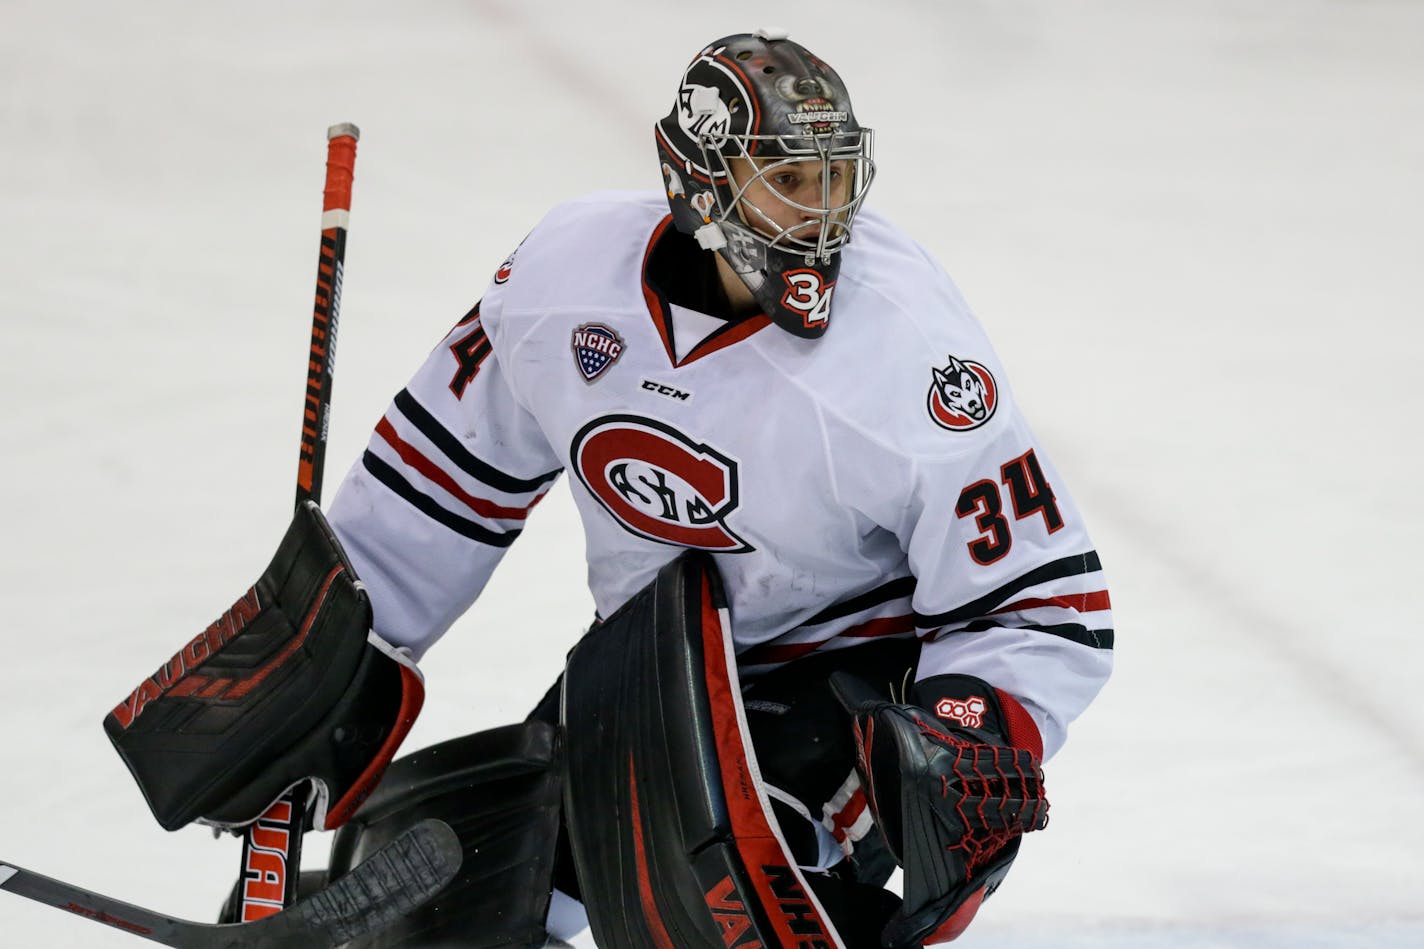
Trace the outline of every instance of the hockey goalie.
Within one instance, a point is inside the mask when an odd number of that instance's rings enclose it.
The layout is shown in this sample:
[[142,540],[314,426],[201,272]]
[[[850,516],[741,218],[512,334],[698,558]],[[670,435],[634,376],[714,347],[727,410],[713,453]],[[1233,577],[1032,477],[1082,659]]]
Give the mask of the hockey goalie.
[[[398,392],[326,512],[305,507],[252,595],[111,713],[108,727],[161,824],[243,825],[299,780],[318,788],[315,826],[335,829],[329,873],[336,877],[414,822],[436,816],[460,834],[465,865],[441,897],[353,946],[539,947],[588,927],[602,949],[749,947],[906,949],[955,939],[1009,874],[1024,837],[1049,821],[1044,767],[1110,674],[1113,628],[1105,579],[1080,511],[1021,410],[987,335],[933,255],[863,202],[876,171],[871,140],[838,73],[782,30],[724,36],[700,50],[682,72],[669,113],[652,127],[659,191],[599,193],[555,206],[498,267],[481,297]],[[538,502],[563,473],[582,519],[596,619],[527,720],[391,759],[420,703],[419,660],[480,594]]]

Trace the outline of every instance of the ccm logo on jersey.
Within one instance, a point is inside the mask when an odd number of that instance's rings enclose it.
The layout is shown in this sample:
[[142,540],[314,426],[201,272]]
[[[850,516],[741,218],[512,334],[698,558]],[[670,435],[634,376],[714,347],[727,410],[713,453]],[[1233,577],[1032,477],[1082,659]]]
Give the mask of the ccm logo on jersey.
[[932,369],[932,380],[927,399],[927,409],[932,420],[941,427],[953,431],[966,431],[982,426],[992,417],[997,406],[997,386],[991,373],[982,364],[950,355],[948,365],[942,368],[936,367]]
[[691,393],[644,377],[641,381],[641,389],[651,392],[679,401],[688,401],[691,397]]
[[598,418],[583,426],[573,438],[570,455],[576,475],[593,497],[630,533],[658,542],[726,553],[746,552],[755,549],[731,530],[726,520],[738,506],[738,462],[713,448],[698,442],[663,422],[631,415],[611,415]]
[[987,704],[984,698],[977,696],[972,696],[965,700],[942,698],[935,706],[936,714],[943,719],[956,722],[966,728],[981,728]]

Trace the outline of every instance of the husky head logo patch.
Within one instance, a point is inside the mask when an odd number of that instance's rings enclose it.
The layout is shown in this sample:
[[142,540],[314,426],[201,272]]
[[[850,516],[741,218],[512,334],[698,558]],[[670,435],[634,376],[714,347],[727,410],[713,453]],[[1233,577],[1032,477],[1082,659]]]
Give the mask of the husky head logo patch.
[[573,331],[571,346],[576,365],[586,382],[592,383],[605,372],[622,354],[624,347],[622,339],[614,330],[600,323],[582,324]]
[[493,279],[495,284],[503,284],[508,281],[512,273],[515,261],[515,257],[519,248],[516,248],[502,263],[496,272]]
[[959,359],[950,354],[948,366],[932,368],[932,380],[927,399],[927,410],[932,420],[941,427],[953,431],[966,431],[982,426],[992,417],[997,406],[997,388],[994,378],[987,368],[975,361]]

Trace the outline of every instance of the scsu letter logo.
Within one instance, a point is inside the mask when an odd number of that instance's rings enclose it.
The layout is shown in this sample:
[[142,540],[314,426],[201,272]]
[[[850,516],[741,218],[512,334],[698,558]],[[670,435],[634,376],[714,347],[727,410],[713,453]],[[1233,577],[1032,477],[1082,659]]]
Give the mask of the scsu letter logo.
[[747,552],[755,549],[730,529],[726,519],[738,506],[738,462],[664,423],[633,415],[611,415],[597,418],[583,426],[573,438],[570,455],[575,473],[589,493],[626,529],[635,535],[663,543],[727,553]]

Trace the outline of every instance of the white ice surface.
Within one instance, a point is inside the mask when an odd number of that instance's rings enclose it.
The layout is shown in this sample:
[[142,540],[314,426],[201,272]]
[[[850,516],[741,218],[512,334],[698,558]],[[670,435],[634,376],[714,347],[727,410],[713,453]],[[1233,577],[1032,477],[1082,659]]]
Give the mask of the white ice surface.
[[[962,946],[1424,946],[1424,626],[1420,621],[1420,360],[1424,350],[1424,5],[1406,0],[895,0],[801,4],[474,0],[419,3],[6,0],[0,7],[0,564],[0,723],[0,858],[178,914],[209,919],[236,872],[235,841],[159,831],[99,726],[103,713],[252,582],[290,516],[327,124],[361,125],[327,482],[354,461],[389,397],[549,204],[595,188],[657,186],[649,123],[669,107],[678,71],[704,40],[775,20],[840,68],[864,119],[878,128],[881,174],[870,199],[935,249],[990,329],[1019,394],[1089,517],[1111,581],[1119,635],[1117,675],[1050,766],[1053,826],[1035,837]],[[407,750],[523,716],[590,615],[576,520],[563,487],[540,508],[482,600],[426,660],[430,701]],[[0,893],[0,945],[135,946],[133,938]]]

